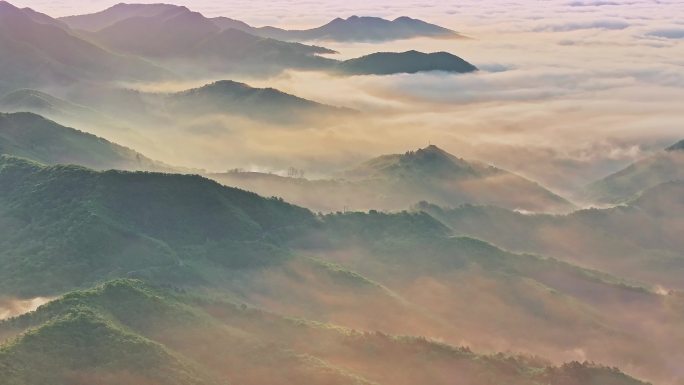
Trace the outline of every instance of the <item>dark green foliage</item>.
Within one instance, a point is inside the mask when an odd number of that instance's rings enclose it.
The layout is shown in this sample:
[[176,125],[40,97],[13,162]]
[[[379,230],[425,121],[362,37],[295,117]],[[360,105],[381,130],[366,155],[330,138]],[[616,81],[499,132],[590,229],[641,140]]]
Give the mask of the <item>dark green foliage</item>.
[[323,228],[326,232],[326,238],[332,240],[338,239],[343,243],[359,241],[380,241],[392,239],[405,239],[410,242],[416,239],[446,235],[450,231],[444,225],[425,213],[411,213],[405,212],[393,214],[372,211],[368,213],[353,212],[349,213],[328,214],[322,217],[325,224]]
[[464,60],[452,54],[445,52],[429,53],[429,54],[416,51],[408,51],[401,53],[392,53],[388,52],[376,53],[358,58],[345,61],[338,64],[337,70],[342,73],[352,75],[385,75],[403,73],[414,73],[430,71],[439,71],[461,73],[467,73],[477,71],[476,67]]
[[213,382],[180,360],[161,345],[131,331],[128,327],[144,325],[148,329],[160,326],[155,322],[178,322],[178,311],[168,311],[175,305],[153,294],[140,283],[129,281],[118,281],[89,291],[72,293],[32,314],[0,324],[0,328],[24,330],[28,327],[33,327],[17,339],[0,347],[0,371],[4,384],[30,385],[87,383],[91,381],[114,382],[117,375],[122,376],[118,381],[130,381],[135,384],[146,381],[171,385],[209,384]]
[[98,172],[74,166],[44,166],[17,158],[3,156],[0,160],[0,240],[2,265],[0,285],[7,292],[21,292],[48,293],[95,282],[102,279],[132,275],[146,277],[183,277],[187,280],[199,279],[196,272],[189,270],[188,263],[215,263],[231,269],[268,264],[283,260],[289,254],[278,246],[298,231],[315,223],[315,219],[310,212],[275,199],[265,199],[248,192],[227,188],[198,176],[190,176],[112,171]]
[[573,363],[557,368],[538,358],[502,354],[479,355],[466,348],[459,348],[421,338],[393,336],[378,332],[359,332],[328,325],[286,318],[259,310],[205,297],[197,297],[131,280],[117,280],[86,291],[73,292],[29,314],[0,323],[0,334],[9,330],[17,337],[0,346],[0,377],[6,385],[118,384],[205,385],[229,382],[252,384],[271,383],[273,375],[287,383],[326,384],[395,384],[406,385],[420,383],[444,384],[452,383],[454,376],[479,385],[513,384],[518,385],[644,385],[616,370],[585,363]]

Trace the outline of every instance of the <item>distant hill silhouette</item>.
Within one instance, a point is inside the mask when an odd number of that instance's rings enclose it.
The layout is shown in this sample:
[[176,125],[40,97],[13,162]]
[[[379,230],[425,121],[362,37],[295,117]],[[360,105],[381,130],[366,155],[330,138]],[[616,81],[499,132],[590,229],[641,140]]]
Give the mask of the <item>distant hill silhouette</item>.
[[170,113],[201,114],[230,114],[247,116],[253,119],[284,123],[300,122],[317,118],[332,118],[355,113],[354,111],[325,105],[282,92],[272,88],[254,88],[242,83],[231,81],[219,81],[201,87],[169,95],[166,100],[166,106]]
[[[210,19],[216,26],[224,30],[229,29],[240,30],[257,36],[287,41],[302,41],[319,40],[342,41],[386,41],[419,37],[459,38],[463,36],[449,29],[420,20],[404,16],[389,20],[377,17],[353,16],[346,19],[337,18],[326,24],[316,28],[301,30],[290,30],[273,27],[254,27],[242,21],[226,17],[216,17]],[[130,4],[120,3],[97,13],[64,17],[59,20],[74,29],[96,32],[129,18],[172,16],[176,14],[187,12],[188,8],[169,4]]]
[[420,20],[407,17],[401,17],[391,20],[375,17],[366,17],[352,16],[346,19],[337,18],[322,26],[315,28],[303,30],[289,30],[273,27],[262,27],[258,28],[250,26],[240,21],[227,18],[217,18],[213,19],[216,25],[225,29],[230,28],[239,29],[256,35],[288,41],[302,41],[319,40],[323,41],[376,42],[423,37],[456,38],[463,37],[454,31]]
[[263,70],[271,68],[323,68],[332,61],[315,55],[335,52],[325,48],[285,42],[253,35],[234,29],[222,30],[209,19],[184,7],[135,7],[129,10],[115,6],[113,10],[106,11],[102,14],[110,17],[107,23],[100,20],[102,15],[97,16],[98,25],[107,25],[87,34],[90,39],[116,52],[140,56],[153,59],[181,59],[206,69],[217,70]]
[[326,70],[344,74],[378,74],[411,73],[436,70],[461,73],[476,71],[474,66],[455,56],[444,52],[428,54],[413,51],[401,53],[380,53],[353,60],[342,62],[318,55],[336,53],[328,48],[301,44],[295,41],[322,40],[355,41],[360,40],[383,41],[421,36],[458,37],[453,31],[415,19],[401,17],[391,21],[373,17],[351,17],[347,19],[337,19],[321,27],[304,31],[288,31],[271,27],[255,28],[235,19],[220,17],[211,19],[183,7],[160,4],[149,5],[133,4],[119,4],[96,14],[67,17],[60,20],[75,29],[84,29],[85,36],[103,46],[116,52],[140,56],[153,60],[163,60],[175,70],[192,72],[201,69],[213,71],[266,72],[279,71],[285,68]]
[[623,203],[635,197],[641,192],[662,183],[673,181],[684,180],[684,141],[681,141],[644,159],[638,160],[624,169],[610,175],[587,186],[585,196],[590,201],[606,204],[612,204]]
[[89,80],[103,81],[112,80],[158,79],[167,73],[163,70],[139,59],[114,54],[78,37],[49,17],[29,10],[22,10],[4,1],[0,1],[0,75],[0,88],[25,88],[43,84],[51,84],[60,85]]
[[336,70],[342,73],[352,75],[382,75],[402,73],[415,73],[429,71],[437,71],[461,73],[467,73],[477,71],[476,67],[455,55],[445,52],[429,53],[424,53],[416,51],[409,51],[401,53],[396,53],[384,52],[371,54],[358,58],[345,61],[337,65]]
[[91,14],[68,16],[58,19],[74,29],[95,32],[110,26],[118,22],[129,18],[138,17],[151,17],[163,15],[169,16],[189,10],[185,7],[168,4],[130,4],[120,3],[99,12]]

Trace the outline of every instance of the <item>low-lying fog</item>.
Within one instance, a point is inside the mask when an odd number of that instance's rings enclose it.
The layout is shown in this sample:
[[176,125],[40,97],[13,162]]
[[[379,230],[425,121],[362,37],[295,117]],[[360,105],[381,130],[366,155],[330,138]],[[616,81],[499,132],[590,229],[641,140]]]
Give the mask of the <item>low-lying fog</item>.
[[[125,85],[145,91],[178,91],[226,77],[260,87],[272,87],[319,102],[356,109],[363,113],[353,119],[330,119],[288,128],[235,117],[200,116],[168,123],[124,122],[131,130],[99,130],[106,136],[168,163],[216,171],[238,167],[253,170],[281,171],[293,166],[307,170],[308,176],[325,176],[373,156],[418,148],[433,143],[458,156],[485,161],[532,178],[562,193],[572,194],[575,189],[681,138],[684,94],[683,40],[671,38],[663,30],[682,28],[675,8],[644,1],[620,4],[551,2],[540,9],[537,2],[525,1],[511,4],[502,12],[499,2],[469,2],[447,5],[432,3],[396,3],[386,8],[375,2],[366,9],[350,5],[341,9],[325,2],[306,15],[295,12],[287,19],[268,19],[288,1],[270,7],[238,5],[224,8],[210,1],[191,5],[199,11],[244,19],[257,25],[261,22],[282,25],[321,24],[333,15],[343,16],[350,12],[383,16],[406,14],[442,23],[473,38],[469,40],[418,39],[379,44],[316,42],[339,51],[342,59],[378,51],[447,50],[477,65],[482,71],[465,75],[430,73],[410,75],[337,77],[317,72],[287,72],[266,78],[233,74],[211,75],[176,83]],[[54,13],[70,12],[53,3]],[[96,132],[98,127],[82,127]]]

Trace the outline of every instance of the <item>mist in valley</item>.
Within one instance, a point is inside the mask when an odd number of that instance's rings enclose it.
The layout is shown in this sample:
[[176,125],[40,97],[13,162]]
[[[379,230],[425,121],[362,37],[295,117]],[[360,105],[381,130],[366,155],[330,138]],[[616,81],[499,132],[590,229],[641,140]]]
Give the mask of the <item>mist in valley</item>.
[[73,1],[20,1],[0,3],[0,268],[0,376],[13,385],[80,384],[191,385],[301,383],[312,384],[359,384],[682,385],[684,329],[684,200],[684,112],[684,48],[681,37],[683,11],[676,2],[516,2],[504,5],[494,1],[436,2],[226,2],[204,1],[152,6]]

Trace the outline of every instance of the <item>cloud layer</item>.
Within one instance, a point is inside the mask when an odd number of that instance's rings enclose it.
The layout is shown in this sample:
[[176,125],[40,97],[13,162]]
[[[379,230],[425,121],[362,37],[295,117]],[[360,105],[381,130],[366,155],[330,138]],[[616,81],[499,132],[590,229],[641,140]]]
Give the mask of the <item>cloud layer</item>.
[[[547,1],[542,8],[534,1],[473,1],[446,2],[430,1],[317,2],[288,0],[258,1],[177,0],[210,16],[225,15],[259,25],[269,24],[294,27],[308,27],[355,14],[389,17],[409,15],[445,25],[474,38],[467,41],[413,40],[382,44],[342,44],[320,43],[339,51],[340,59],[380,51],[414,50],[454,52],[483,70],[471,75],[434,74],[339,78],[316,73],[287,73],[268,79],[224,75],[257,86],[269,86],[329,104],[351,107],[365,112],[357,121],[327,122],[294,129],[214,117],[203,117],[179,124],[176,131],[164,129],[164,137],[133,142],[124,137],[109,137],[168,162],[219,171],[234,167],[281,170],[291,165],[306,169],[309,175],[325,174],[381,153],[404,151],[434,143],[458,155],[490,162],[537,180],[566,193],[684,137],[682,103],[684,97],[684,44],[682,38],[683,1]],[[116,1],[65,1],[25,0],[15,2],[55,15],[92,11],[111,5]],[[215,80],[206,78],[176,86],[181,89]],[[163,89],[174,89],[174,84],[164,84]]]

